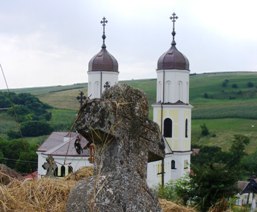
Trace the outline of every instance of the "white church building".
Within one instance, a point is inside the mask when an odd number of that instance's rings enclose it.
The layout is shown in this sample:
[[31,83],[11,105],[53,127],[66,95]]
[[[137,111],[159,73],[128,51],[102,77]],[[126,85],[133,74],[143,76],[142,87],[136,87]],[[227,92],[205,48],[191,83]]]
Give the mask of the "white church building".
[[[173,25],[173,29],[172,34],[173,38],[170,49],[160,56],[157,65],[157,87],[156,102],[153,106],[153,119],[159,126],[162,133],[165,146],[165,160],[148,163],[147,168],[147,182],[150,187],[154,187],[168,182],[180,178],[190,171],[191,145],[191,111],[192,107],[189,103],[189,60],[176,48],[175,35],[175,22],[177,17],[174,13],[171,18]],[[100,52],[95,55],[89,62],[88,67],[88,97],[92,99],[100,97],[104,90],[118,83],[118,77],[119,73],[117,60],[107,51],[105,43],[106,36],[104,31],[107,21],[104,17],[101,22],[103,26],[103,36],[102,34],[103,43]],[[38,171],[40,175],[44,175],[45,171],[41,168],[46,159],[47,153],[56,152],[61,147],[63,148],[65,140],[57,145],[51,145],[44,143],[38,150]],[[73,168],[74,172],[82,166],[91,165],[88,161],[89,154],[86,152],[80,156],[83,162],[78,162],[78,160],[72,160],[72,154],[77,154],[72,150],[69,159],[69,163]],[[56,159],[63,161],[66,155],[51,155]],[[46,151],[43,147],[49,147]],[[79,156],[74,156],[74,158],[79,158]]]
[[189,103],[189,60],[176,48],[175,35],[176,35],[175,28],[175,20],[178,18],[174,12],[171,18],[173,25],[173,29],[172,34],[173,38],[170,49],[160,56],[157,65],[157,86],[156,103],[152,105],[153,107],[153,119],[159,126],[162,133],[165,144],[165,157],[163,161],[148,163],[147,176],[148,185],[152,187],[161,184],[165,184],[171,180],[175,180],[182,177],[190,171],[191,145],[191,111],[192,107]]

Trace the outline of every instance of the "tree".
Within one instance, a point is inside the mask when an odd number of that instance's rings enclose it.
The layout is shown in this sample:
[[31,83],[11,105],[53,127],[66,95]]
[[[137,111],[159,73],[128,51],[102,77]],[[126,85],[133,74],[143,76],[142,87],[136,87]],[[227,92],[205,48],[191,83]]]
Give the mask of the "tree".
[[[195,201],[201,211],[207,211],[209,207],[224,198],[230,197],[236,193],[236,189],[235,184],[240,179],[242,172],[242,168],[241,161],[245,155],[245,147],[249,142],[249,138],[243,135],[235,135],[234,139],[229,152],[224,152],[218,147],[201,147],[198,155],[192,157],[192,161],[191,168],[192,169],[191,180],[193,192],[191,193],[193,194],[190,198]],[[194,199],[194,197],[198,197]]]
[[241,135],[234,135],[234,139],[231,147],[230,148],[229,155],[230,153],[230,161],[228,163],[229,166],[234,167],[238,167],[240,166],[240,162],[243,157],[244,156],[246,155],[245,150],[246,145],[250,144],[249,143],[249,138],[247,136]]
[[23,136],[33,137],[34,136],[46,135],[50,133],[52,130],[52,129],[48,123],[44,121],[28,121],[21,124],[21,131]]
[[235,82],[233,85],[232,83],[232,88],[238,88],[238,86]]
[[229,82],[228,78],[227,80],[226,78],[222,83],[222,87],[227,87],[227,86]]
[[254,87],[254,83],[250,82],[248,82],[247,85],[247,87],[251,88]]
[[22,173],[29,173],[34,171],[37,170],[37,157],[36,150],[30,150],[26,152],[21,152],[19,158],[16,162],[15,167],[16,170]]
[[201,166],[192,166],[193,172],[191,176],[191,181],[193,188],[191,199],[194,199],[195,203],[199,208],[200,211],[208,211],[208,208],[214,204],[221,199],[230,197],[234,195],[237,191],[235,186],[234,186],[237,181],[237,175],[236,170],[229,169],[229,167],[223,164],[219,163],[212,163],[210,164],[204,164]]
[[256,150],[253,154],[247,155],[242,158],[241,163],[242,169],[243,169],[245,173],[243,173],[247,176],[253,176],[253,175],[257,176],[257,152]]
[[210,134],[208,129],[205,123],[201,125],[200,124],[201,130],[201,134],[202,136],[206,136]]

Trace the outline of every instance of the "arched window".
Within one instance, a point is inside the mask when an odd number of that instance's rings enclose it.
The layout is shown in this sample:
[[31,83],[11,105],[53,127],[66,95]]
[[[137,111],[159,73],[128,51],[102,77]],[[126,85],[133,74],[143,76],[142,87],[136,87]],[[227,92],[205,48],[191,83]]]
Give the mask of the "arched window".
[[58,167],[56,167],[54,171],[54,176],[58,176]]
[[61,177],[64,177],[65,175],[65,166],[63,164],[61,167]]
[[183,101],[183,83],[184,82],[180,81],[178,83],[178,89],[179,95],[178,93],[179,97],[178,95],[178,100]]
[[158,83],[158,92],[157,99],[158,97],[157,102],[162,102],[162,83],[160,80]]
[[189,103],[189,84],[187,81],[186,86],[186,99],[185,103]]
[[170,104],[171,100],[171,81],[167,80],[169,81],[166,81],[165,86],[165,102],[169,102]]
[[73,167],[69,165],[68,168],[68,173],[72,173],[73,171]]
[[186,119],[185,122],[185,136],[187,139],[188,135],[188,119]]
[[189,167],[189,165],[188,160],[185,160],[184,163],[184,169],[188,169]]
[[171,163],[171,169],[176,169],[175,164],[175,160],[172,160]]
[[167,117],[164,121],[164,137],[172,137],[172,120],[168,118]]
[[99,83],[97,80],[94,84],[94,96],[96,97],[100,97],[99,94],[101,95],[100,92],[100,88]]

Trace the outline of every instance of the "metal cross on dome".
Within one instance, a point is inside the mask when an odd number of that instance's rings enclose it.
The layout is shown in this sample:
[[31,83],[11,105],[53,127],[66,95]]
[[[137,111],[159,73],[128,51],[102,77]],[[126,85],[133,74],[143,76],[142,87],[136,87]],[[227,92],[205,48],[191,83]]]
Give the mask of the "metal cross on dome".
[[175,23],[177,18],[178,20],[178,17],[174,12],[170,18],[173,23],[173,29],[172,34],[173,38],[172,42],[172,46],[175,46],[176,45],[175,38],[176,33],[175,30]]
[[105,41],[106,37],[105,32],[105,27],[108,22],[108,20],[104,17],[103,17],[100,23],[102,24],[103,28],[103,36],[102,34],[103,43],[102,48],[106,48]]

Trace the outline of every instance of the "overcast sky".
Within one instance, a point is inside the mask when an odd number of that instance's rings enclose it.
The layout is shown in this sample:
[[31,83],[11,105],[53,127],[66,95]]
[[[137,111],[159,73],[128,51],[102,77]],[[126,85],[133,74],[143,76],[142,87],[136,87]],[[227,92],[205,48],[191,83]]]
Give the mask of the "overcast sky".
[[[119,62],[119,79],[124,80],[148,78],[156,78],[157,61],[161,54],[169,49],[172,38],[171,34],[172,28],[172,23],[169,18],[174,11],[179,18],[176,23],[176,36],[177,48],[189,59],[191,73],[231,71],[257,71],[257,1],[252,0],[144,0],[0,0],[0,63],[3,68],[9,88],[33,87],[37,86],[62,85],[87,82],[87,72],[89,60],[100,51],[102,40],[102,28],[100,21],[104,15],[108,21],[106,28],[106,41],[107,49]],[[6,87],[2,73],[0,71],[0,89]]]

